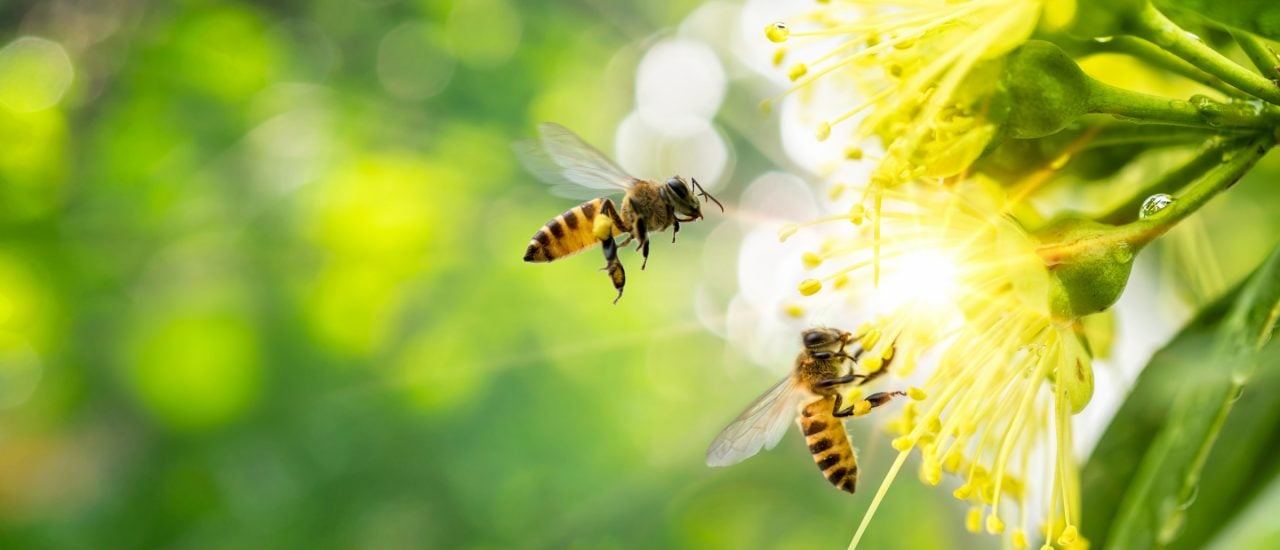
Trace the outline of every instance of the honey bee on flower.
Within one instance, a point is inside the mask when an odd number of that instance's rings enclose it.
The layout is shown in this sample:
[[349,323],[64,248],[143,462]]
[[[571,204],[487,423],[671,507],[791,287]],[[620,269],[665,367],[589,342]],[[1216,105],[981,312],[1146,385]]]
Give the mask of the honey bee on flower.
[[[781,228],[783,241],[821,229],[815,248],[801,256],[808,275],[797,283],[796,293],[807,298],[849,304],[877,295],[883,312],[873,329],[882,340],[896,342],[902,361],[895,371],[904,376],[923,368],[920,400],[907,403],[889,428],[898,435],[892,444],[900,453],[875,503],[911,454],[920,455],[920,479],[935,486],[947,475],[961,481],[953,495],[971,505],[969,528],[1007,536],[1016,548],[1038,538],[1071,547],[1079,540],[1078,464],[1072,453],[1072,415],[1083,409],[1092,395],[1092,360],[1072,321],[1051,312],[1052,276],[1041,255],[1041,243],[1005,212],[1003,191],[989,182],[974,178],[948,187],[914,183],[883,191],[886,200],[879,215],[856,204],[848,211]],[[874,287],[871,274],[877,243],[880,247],[881,281]],[[871,227],[879,217],[883,237],[874,240]],[[920,357],[931,350],[937,358],[926,362]],[[1032,486],[1048,493],[1033,499]]]

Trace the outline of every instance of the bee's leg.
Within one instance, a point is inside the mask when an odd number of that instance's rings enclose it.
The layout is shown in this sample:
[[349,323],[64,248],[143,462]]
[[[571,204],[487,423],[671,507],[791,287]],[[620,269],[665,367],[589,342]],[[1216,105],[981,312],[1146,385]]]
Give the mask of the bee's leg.
[[906,396],[906,393],[901,391],[892,391],[890,392],[878,392],[870,395],[865,398],[854,403],[844,410],[840,410],[843,401],[842,397],[838,392],[835,396],[835,403],[833,409],[833,415],[837,417],[860,416],[867,414],[870,410],[888,403],[894,396]]
[[[615,305],[622,295],[625,284],[625,271],[617,255],[618,247],[613,238],[614,230],[626,231],[627,227],[617,212],[611,200],[605,199],[601,210],[607,220],[597,224],[595,237],[601,241],[603,253],[607,262],[606,266],[602,270],[606,271],[618,294],[613,302]],[[598,222],[602,221],[597,217]]]
[[642,265],[642,270],[644,270],[647,263],[649,252],[649,242],[646,225],[644,219],[637,219],[632,233],[636,235],[636,239],[639,241],[637,247],[642,253],[643,258]]
[[672,241],[673,245],[676,241],[676,236],[680,228],[679,220],[673,221],[673,234]]
[[618,248],[612,236],[608,236],[602,243],[603,252],[607,262],[606,266],[602,270],[606,271],[614,287],[618,293],[613,301],[614,305],[621,298],[625,284],[625,271],[617,255]]
[[[861,384],[866,384],[888,372],[894,357],[896,357],[896,353],[884,361],[884,362],[878,370],[867,375]],[[893,344],[889,344],[892,350]],[[861,355],[861,349],[858,354]]]
[[824,388],[850,383],[860,378],[864,378],[864,375],[855,374],[851,374],[845,376],[827,379],[818,382],[816,386]]

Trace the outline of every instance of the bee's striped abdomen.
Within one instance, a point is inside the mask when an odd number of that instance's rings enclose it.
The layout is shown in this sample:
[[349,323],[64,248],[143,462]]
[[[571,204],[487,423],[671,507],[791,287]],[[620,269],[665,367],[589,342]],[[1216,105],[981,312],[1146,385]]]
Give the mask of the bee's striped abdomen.
[[[532,237],[523,259],[528,262],[548,262],[575,254],[596,245],[600,242],[595,236],[593,230],[596,217],[603,215],[602,211],[606,199],[596,198],[568,210],[550,221]],[[622,231],[615,225],[613,232],[615,236]]]
[[855,454],[841,420],[833,415],[834,397],[824,397],[804,406],[797,420],[813,458],[826,479],[833,485],[842,490],[851,493],[855,491],[858,474],[858,469]]

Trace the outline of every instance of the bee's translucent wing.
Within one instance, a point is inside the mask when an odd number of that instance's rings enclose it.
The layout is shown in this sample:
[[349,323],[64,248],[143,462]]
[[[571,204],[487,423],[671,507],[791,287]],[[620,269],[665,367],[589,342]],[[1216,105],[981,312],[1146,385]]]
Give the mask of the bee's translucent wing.
[[717,436],[708,449],[706,457],[706,465],[715,467],[735,464],[759,452],[761,448],[772,449],[784,435],[794,418],[799,405],[806,395],[789,374],[755,401]]
[[543,123],[538,127],[541,138],[538,143],[527,141],[517,142],[514,146],[517,155],[528,170],[551,186],[554,193],[572,198],[592,198],[600,196],[603,192],[614,192],[628,189],[635,180],[607,156],[587,143],[567,128],[556,123]]

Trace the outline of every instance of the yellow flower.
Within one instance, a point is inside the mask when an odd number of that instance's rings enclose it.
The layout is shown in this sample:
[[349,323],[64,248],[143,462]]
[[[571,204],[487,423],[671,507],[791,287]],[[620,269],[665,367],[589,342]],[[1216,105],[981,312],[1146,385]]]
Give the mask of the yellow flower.
[[[883,1],[853,0],[823,3],[791,24],[776,22],[764,27],[769,41],[791,43],[802,40],[821,40],[832,45],[825,54],[789,64],[786,72],[795,84],[781,95],[786,96],[843,73],[863,88],[862,99],[834,118],[817,123],[814,132],[819,141],[827,139],[844,122],[865,111],[866,116],[851,136],[854,143],[878,135],[886,150],[873,176],[880,185],[893,186],[922,176],[945,177],[958,174],[977,158],[997,130],[986,118],[999,76],[999,66],[984,62],[998,58],[1024,42],[1043,19],[1047,25],[1060,25],[1075,7],[1069,0],[1054,2],[1031,0],[891,0]],[[774,60],[784,63],[791,48],[780,49]]]
[[[884,350],[896,348],[901,358],[892,362],[892,373],[909,374],[927,349],[938,352],[923,386],[911,390],[912,401],[889,427],[898,434],[892,445],[901,452],[854,539],[855,546],[890,482],[913,450],[919,450],[921,480],[938,485],[945,472],[963,481],[953,495],[971,504],[968,527],[1010,537],[1010,544],[1026,546],[1027,533],[1038,533],[1047,541],[1077,538],[1078,504],[1078,466],[1072,454],[1072,415],[1084,408],[1092,394],[1091,359],[1071,320],[1055,318],[1049,308],[1050,272],[1037,252],[1039,243],[1008,215],[1002,190],[993,183],[973,178],[950,186],[908,185],[882,191],[885,201],[879,214],[862,211],[815,220],[809,224],[849,223],[848,236],[828,238],[814,254],[821,257],[801,293],[844,293],[856,301],[876,300],[889,313],[858,332],[875,365],[886,364]],[[868,282],[862,275],[875,261],[875,246],[879,244],[883,275],[879,286],[852,284],[838,290],[821,284],[841,277]],[[1028,486],[1041,483],[1048,488],[1045,502],[1032,503]],[[881,223],[884,237],[878,238],[858,218],[870,216]],[[1043,529],[1031,524],[1032,515],[1043,517]],[[1048,464],[1032,457],[1049,456]]]

